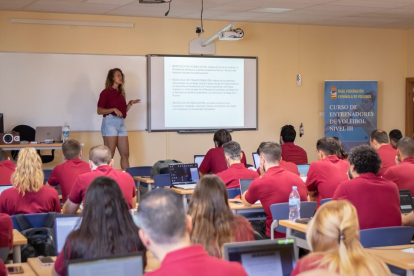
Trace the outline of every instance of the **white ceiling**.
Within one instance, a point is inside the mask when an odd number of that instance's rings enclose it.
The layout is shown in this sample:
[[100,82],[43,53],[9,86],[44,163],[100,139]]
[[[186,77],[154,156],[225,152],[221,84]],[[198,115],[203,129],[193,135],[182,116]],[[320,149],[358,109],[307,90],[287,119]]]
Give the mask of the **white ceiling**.
[[[292,24],[324,25],[341,26],[389,28],[400,29],[414,29],[414,0],[204,0],[204,11],[203,18],[209,20],[266,22]],[[157,17],[165,18],[164,14],[168,9],[168,4],[140,4],[138,0],[0,0],[0,10],[85,14],[117,15],[124,16]],[[199,19],[201,10],[201,0],[172,0],[169,18]]]

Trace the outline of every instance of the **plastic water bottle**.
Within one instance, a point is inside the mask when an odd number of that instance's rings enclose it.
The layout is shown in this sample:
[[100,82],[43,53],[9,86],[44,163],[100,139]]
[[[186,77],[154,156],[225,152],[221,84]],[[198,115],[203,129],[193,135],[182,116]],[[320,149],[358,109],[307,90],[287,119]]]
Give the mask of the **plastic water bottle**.
[[300,219],[300,196],[297,190],[297,186],[293,186],[292,189],[292,191],[289,196],[289,220],[291,221],[295,221],[296,219]]
[[62,129],[63,137],[63,142],[65,142],[70,139],[70,130],[69,126],[65,121],[65,123]]

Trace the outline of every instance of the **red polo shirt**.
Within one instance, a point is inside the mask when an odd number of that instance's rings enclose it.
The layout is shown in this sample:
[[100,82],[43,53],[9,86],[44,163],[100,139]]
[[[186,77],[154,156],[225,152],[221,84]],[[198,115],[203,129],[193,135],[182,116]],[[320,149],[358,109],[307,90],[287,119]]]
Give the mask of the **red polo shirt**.
[[310,166],[307,177],[306,184],[308,191],[316,191],[315,198],[318,208],[320,205],[320,200],[327,198],[332,198],[335,191],[339,184],[343,181],[348,180],[348,176],[347,174],[349,167],[348,161],[344,160],[340,160],[337,156],[331,155],[322,160],[313,162]]
[[400,207],[400,201],[398,188],[395,183],[377,176],[372,173],[365,173],[351,180],[344,181],[339,185],[334,194],[333,200],[347,199],[356,207],[359,219],[360,229],[366,229],[383,227],[398,226],[402,226]]
[[294,163],[297,165],[308,164],[308,160],[306,151],[302,148],[298,146],[291,142],[286,142],[288,143],[284,143],[281,145],[282,151],[282,159],[285,161]]
[[134,181],[132,177],[127,173],[120,171],[114,169],[108,165],[102,165],[97,167],[94,171],[83,174],[78,177],[73,186],[69,195],[69,200],[73,203],[77,204],[81,204],[84,200],[86,192],[90,184],[96,177],[103,176],[110,177],[114,179],[118,184],[123,194],[130,210],[136,206],[132,206],[132,200],[136,195],[136,189]]
[[197,275],[198,276],[226,276],[230,275],[235,276],[248,276],[239,262],[230,262],[225,260],[210,256],[208,254],[205,250],[202,245],[193,245],[168,253],[165,257],[162,262],[159,269],[145,274],[147,276],[164,276],[168,275],[191,276]]
[[279,164],[279,166],[280,166],[286,170],[295,174],[299,176],[300,176],[300,173],[296,164],[292,162],[288,162],[284,160],[281,160]]
[[0,213],[0,248],[5,247],[9,247],[11,250],[13,247],[13,224],[11,219],[9,215],[2,213]]
[[18,188],[11,188],[4,191],[2,193],[0,196],[0,212],[10,214],[8,215],[40,213],[55,212],[61,213],[61,206],[57,191],[53,188],[47,186],[43,186],[38,192],[28,192],[26,191],[24,196],[18,192]]
[[[300,177],[290,172],[279,166],[275,166],[268,169],[263,177],[254,180],[251,184],[245,195],[245,199],[248,203],[253,204],[259,199],[267,216],[266,219],[266,235],[271,236],[270,231],[270,227],[273,220],[270,208],[271,204],[281,203],[285,203],[289,201],[289,196],[292,191],[292,187],[296,185],[302,201],[307,201],[307,190],[305,184]],[[283,237],[286,235],[283,233],[276,232],[276,238]]]
[[328,265],[320,266],[320,262],[323,258],[323,254],[321,253],[312,253],[308,255],[299,259],[295,267],[290,276],[295,276],[303,272],[316,269],[327,269]]
[[[200,163],[199,171],[203,174],[207,174],[209,173],[216,174],[225,170],[228,168],[223,149],[222,147],[217,147],[219,148],[213,148],[208,151],[205,156],[201,164]],[[245,155],[243,151],[242,150],[243,156],[240,163],[244,164],[247,168],[247,164]]]
[[[126,118],[127,114],[127,106],[125,98],[122,95],[117,89],[111,88],[105,88],[100,94],[99,100],[97,106],[98,107],[108,109],[113,108],[117,108],[123,114],[123,118]],[[111,112],[110,114],[117,116],[115,112]],[[106,117],[109,114],[107,114],[102,116]]]
[[6,276],[8,275],[6,269],[6,268],[2,260],[0,258],[0,276]]
[[250,170],[246,168],[244,164],[240,163],[235,163],[237,164],[232,164],[229,168],[217,174],[217,176],[221,178],[228,189],[241,187],[240,186],[240,179],[254,179],[259,177],[258,173],[255,171]]
[[5,160],[1,162],[0,163],[0,186],[3,185],[11,185],[11,177],[15,170],[16,166],[16,164],[9,160]]
[[396,165],[395,157],[397,156],[397,152],[396,149],[392,148],[392,146],[388,144],[385,144],[380,147],[377,151],[380,157],[382,162],[382,166],[380,170],[377,175],[382,176],[386,171],[389,168]]
[[410,158],[405,158],[400,164],[389,168],[386,171],[382,176],[382,177],[391,181],[397,184],[399,190],[400,189],[409,189],[411,192],[411,194],[414,198],[414,157],[408,157]]
[[62,164],[56,166],[53,170],[48,180],[48,184],[52,186],[56,186],[59,184],[61,188],[63,203],[65,203],[66,199],[70,192],[74,183],[80,174],[91,172],[89,164],[85,162],[80,159],[72,159],[68,160]]

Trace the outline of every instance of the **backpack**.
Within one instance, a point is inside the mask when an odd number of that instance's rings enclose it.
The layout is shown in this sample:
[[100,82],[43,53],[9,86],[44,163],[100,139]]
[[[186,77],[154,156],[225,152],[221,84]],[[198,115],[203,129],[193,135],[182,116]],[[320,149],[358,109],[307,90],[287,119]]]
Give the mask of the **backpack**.
[[183,162],[175,160],[169,159],[165,159],[167,160],[160,160],[153,165],[150,171],[150,176],[153,177],[154,175],[165,174],[169,173],[169,167],[168,169],[169,164],[178,164]]
[[25,216],[24,214],[19,214],[14,216],[23,236],[27,238],[27,244],[21,246],[21,258],[22,262],[27,262],[27,259],[30,258],[40,256],[55,256],[56,252],[54,238],[54,233],[53,229],[54,223],[54,219],[57,213],[52,212],[48,213],[48,214],[43,227],[34,228],[30,222]]

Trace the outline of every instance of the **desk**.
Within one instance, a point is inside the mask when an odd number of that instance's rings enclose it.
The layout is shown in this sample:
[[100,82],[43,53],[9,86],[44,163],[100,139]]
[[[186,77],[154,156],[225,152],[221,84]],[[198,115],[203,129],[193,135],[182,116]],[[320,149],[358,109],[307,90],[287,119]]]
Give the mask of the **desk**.
[[265,220],[266,218],[266,214],[261,204],[254,204],[250,206],[245,206],[242,202],[241,200],[231,199],[229,201],[229,206],[233,213],[236,214],[241,215],[248,219],[250,221],[261,220]]
[[19,150],[23,148],[32,147],[36,149],[37,150],[44,150],[61,149],[62,147],[62,143],[57,143],[47,144],[43,143],[41,144],[15,144],[5,145],[1,145],[1,147],[4,151]]
[[[310,248],[307,242],[306,237],[305,235],[305,238],[300,237],[297,235],[295,235],[295,231],[302,233],[306,233],[308,226],[307,224],[304,224],[293,222],[289,220],[280,220],[278,225],[285,226],[286,228],[286,238],[292,238],[296,239],[296,244],[297,246],[305,249],[310,250]],[[303,234],[300,235],[303,236]]]
[[407,276],[414,276],[414,254],[402,252],[401,250],[409,248],[414,248],[414,244],[408,244],[410,245],[391,246],[385,247],[381,247],[366,249],[369,253],[374,255],[386,263],[393,266],[407,270]]
[[147,185],[147,190],[148,192],[152,190],[154,182],[153,178],[149,177],[141,176],[134,176],[133,179],[137,181],[138,181],[137,190],[137,200],[139,203],[140,199],[140,187],[142,183],[148,184]]
[[187,195],[192,195],[194,193],[194,189],[184,189],[165,187],[165,189],[170,189],[178,194],[182,195],[183,201],[184,206],[185,210],[189,210],[188,209]]
[[23,245],[27,244],[27,240],[18,230],[14,229],[13,230],[13,251],[12,249],[13,257],[13,262],[16,263],[21,263],[21,250],[20,246]]
[[22,266],[23,268],[24,273],[22,274],[8,274],[10,275],[27,276],[37,276],[35,272],[32,269],[28,263],[20,263],[18,264],[7,264],[6,267],[9,267]]

